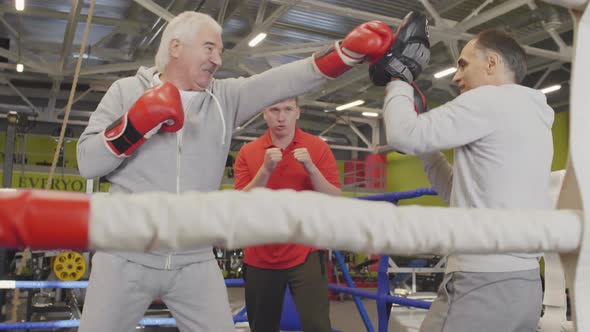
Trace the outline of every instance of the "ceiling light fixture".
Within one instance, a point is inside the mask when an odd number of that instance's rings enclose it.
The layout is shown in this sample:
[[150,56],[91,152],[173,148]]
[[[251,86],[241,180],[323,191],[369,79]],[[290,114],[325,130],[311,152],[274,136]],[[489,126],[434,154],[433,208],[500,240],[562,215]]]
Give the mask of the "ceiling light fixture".
[[358,100],[345,104],[341,105],[337,107],[336,108],[337,111],[341,111],[346,109],[364,104],[366,102],[363,100]]
[[554,85],[541,89],[541,91],[542,93],[547,94],[561,89],[561,85],[559,84],[555,85]]
[[15,0],[15,7],[17,11],[23,11],[25,7],[25,1],[23,0]]
[[448,76],[456,72],[457,70],[457,68],[455,67],[451,67],[436,73],[434,75],[435,78],[438,79]]
[[379,115],[379,113],[373,112],[362,112],[362,115],[368,117],[378,117]]
[[263,40],[267,37],[267,34],[263,32],[261,32],[251,40],[248,44],[249,47],[254,47],[257,45]]

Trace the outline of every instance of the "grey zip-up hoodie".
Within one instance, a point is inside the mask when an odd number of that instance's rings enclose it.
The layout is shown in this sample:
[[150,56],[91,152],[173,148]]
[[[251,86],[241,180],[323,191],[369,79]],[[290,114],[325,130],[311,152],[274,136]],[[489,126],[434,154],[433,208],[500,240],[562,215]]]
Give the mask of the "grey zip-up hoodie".
[[[545,95],[537,90],[514,84],[495,86],[482,86],[464,93],[453,100],[419,116],[414,112],[412,87],[405,82],[397,81],[388,84],[385,102],[384,120],[387,127],[388,143],[403,152],[420,155],[430,182],[441,198],[452,207],[506,209],[547,209],[552,208],[548,198],[553,151],[552,126],[554,119],[554,111],[547,103]],[[461,271],[470,272],[507,272],[528,270],[538,268],[537,255],[525,254],[498,255],[450,255],[447,262],[447,272]],[[439,150],[454,148],[454,162],[451,166]]]
[[[173,192],[198,191],[203,192],[219,190],[234,128],[242,124],[264,108],[286,98],[300,95],[323,84],[327,80],[315,70],[311,57],[288,64],[277,67],[252,77],[213,80],[206,91],[191,94],[190,100],[182,99],[185,110],[185,121],[183,129],[177,133],[160,132],[151,137],[128,158],[118,158],[108,150],[102,133],[111,123],[126,113],[136,100],[149,88],[158,83],[156,68],[140,68],[135,76],[121,79],[113,83],[90,118],[89,123],[78,142],[77,155],[80,174],[87,178],[106,177],[112,183],[110,191],[130,193],[154,191]],[[191,263],[213,259],[212,248],[207,247],[199,250],[179,253],[162,252],[148,253],[115,253],[132,261],[157,269],[175,269]]]

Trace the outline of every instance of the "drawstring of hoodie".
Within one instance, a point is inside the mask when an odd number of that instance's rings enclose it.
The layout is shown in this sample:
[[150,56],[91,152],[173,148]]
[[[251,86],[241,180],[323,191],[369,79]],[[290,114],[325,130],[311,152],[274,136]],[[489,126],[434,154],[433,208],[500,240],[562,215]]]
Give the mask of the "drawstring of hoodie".
[[[221,145],[225,145],[226,141],[226,137],[227,131],[225,119],[221,105],[217,97],[207,88],[204,89],[213,99],[216,105],[217,111],[221,119],[222,123],[222,128]],[[158,84],[162,83],[162,82],[159,77],[159,76],[158,72],[153,76],[154,78],[150,83],[150,87],[153,87]],[[189,107],[187,107],[188,111]]]
[[204,89],[213,99],[217,107],[218,112],[222,121],[222,145],[225,145],[226,135],[226,124],[221,105],[219,101],[215,95],[208,89]]

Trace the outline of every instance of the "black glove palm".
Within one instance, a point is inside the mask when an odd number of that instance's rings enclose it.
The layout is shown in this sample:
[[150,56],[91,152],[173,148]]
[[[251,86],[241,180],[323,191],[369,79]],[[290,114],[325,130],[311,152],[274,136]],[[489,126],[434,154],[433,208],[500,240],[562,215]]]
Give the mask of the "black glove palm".
[[428,64],[430,59],[430,45],[428,35],[428,19],[421,13],[409,12],[404,19],[398,28],[395,38],[395,41],[388,52],[378,61],[369,67],[369,72],[371,80],[376,86],[385,86],[392,78],[397,77],[409,83],[413,82]]

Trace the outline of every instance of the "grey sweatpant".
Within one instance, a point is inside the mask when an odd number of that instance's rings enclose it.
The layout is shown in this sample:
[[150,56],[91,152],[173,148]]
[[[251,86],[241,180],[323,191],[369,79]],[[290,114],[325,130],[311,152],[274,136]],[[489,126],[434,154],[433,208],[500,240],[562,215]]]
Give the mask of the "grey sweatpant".
[[179,269],[169,270],[155,269],[126,260],[121,257],[98,251],[94,256],[92,261],[93,265],[84,305],[79,332],[94,332],[113,331],[128,332],[135,331],[139,320],[144,316],[146,310],[155,297],[160,297],[168,307],[176,320],[180,332],[235,332],[227,295],[227,291],[219,268],[215,260],[191,264]]
[[425,318],[420,328],[419,332],[534,332],[540,319],[542,304],[542,286],[538,269],[524,271],[487,273],[455,272],[447,274],[439,288],[437,296]]

